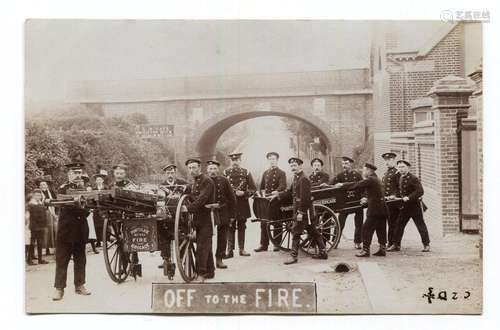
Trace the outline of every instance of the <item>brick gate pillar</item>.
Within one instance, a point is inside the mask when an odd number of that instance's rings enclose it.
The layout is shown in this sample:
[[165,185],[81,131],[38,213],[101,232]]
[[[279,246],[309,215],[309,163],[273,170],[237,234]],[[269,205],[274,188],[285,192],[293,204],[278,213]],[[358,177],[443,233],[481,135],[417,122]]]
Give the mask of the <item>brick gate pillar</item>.
[[469,99],[473,90],[466,80],[462,78],[450,75],[436,81],[428,94],[432,99],[432,109],[434,112],[435,126],[436,170],[436,182],[438,197],[441,198],[441,214],[443,226],[443,234],[456,232],[460,231],[460,149],[457,129],[459,118],[470,108]]
[[479,207],[478,218],[479,242],[480,247],[479,251],[481,259],[483,254],[483,182],[483,121],[482,98],[482,63],[468,76],[475,82],[475,90],[471,98],[471,105],[474,110],[477,123],[477,142],[478,154],[477,152],[478,160],[478,191]]

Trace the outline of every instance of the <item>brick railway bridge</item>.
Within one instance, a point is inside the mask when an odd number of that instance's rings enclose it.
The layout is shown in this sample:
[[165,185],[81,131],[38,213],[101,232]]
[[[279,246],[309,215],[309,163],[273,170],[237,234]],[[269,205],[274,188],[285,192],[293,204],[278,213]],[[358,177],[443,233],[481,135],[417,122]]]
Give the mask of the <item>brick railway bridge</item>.
[[308,123],[316,129],[320,138],[328,150],[326,155],[320,155],[326,160],[326,164],[331,170],[336,159],[343,154],[352,154],[354,147],[363,146],[371,133],[372,94],[368,69],[350,69],[352,70],[221,76],[171,78],[158,80],[106,81],[82,81],[72,82],[68,87],[67,101],[100,108],[106,116],[124,115],[139,112],[147,116],[149,124],[141,128],[140,134],[149,137],[160,137],[175,146],[177,163],[182,163],[185,157],[195,154],[205,159],[213,157],[217,149],[217,141],[226,130],[241,121],[264,116],[280,116],[292,118]]

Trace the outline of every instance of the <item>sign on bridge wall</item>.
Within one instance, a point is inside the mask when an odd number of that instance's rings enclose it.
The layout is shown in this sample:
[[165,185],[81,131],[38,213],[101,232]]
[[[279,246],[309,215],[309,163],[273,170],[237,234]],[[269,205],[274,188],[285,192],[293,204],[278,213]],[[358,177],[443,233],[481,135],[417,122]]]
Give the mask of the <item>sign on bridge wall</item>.
[[169,137],[173,137],[174,135],[174,125],[140,125],[139,127],[138,125],[136,132],[137,136],[141,137],[142,138],[148,138]]

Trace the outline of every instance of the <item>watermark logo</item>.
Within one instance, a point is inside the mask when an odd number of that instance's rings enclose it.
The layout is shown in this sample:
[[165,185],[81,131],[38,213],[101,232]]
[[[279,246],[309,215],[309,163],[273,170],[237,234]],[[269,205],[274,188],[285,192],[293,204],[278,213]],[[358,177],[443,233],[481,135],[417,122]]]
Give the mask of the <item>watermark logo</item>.
[[452,23],[461,21],[472,22],[490,22],[490,12],[486,10],[484,11],[475,11],[467,10],[469,11],[457,10],[442,10],[440,16],[441,20],[445,22],[450,22]]

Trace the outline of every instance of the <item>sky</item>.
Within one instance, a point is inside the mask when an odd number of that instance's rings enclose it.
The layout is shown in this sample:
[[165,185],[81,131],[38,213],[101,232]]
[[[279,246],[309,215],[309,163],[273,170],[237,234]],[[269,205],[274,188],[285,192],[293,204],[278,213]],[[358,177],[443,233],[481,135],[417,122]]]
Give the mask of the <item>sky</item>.
[[[227,75],[290,72],[319,71],[369,67],[370,45],[374,24],[370,21],[314,20],[245,20],[233,21],[211,20],[65,20],[33,19],[27,21],[25,26],[26,98],[28,103],[64,101],[66,84],[70,81],[93,80],[161,79],[172,77]],[[405,49],[418,47],[445,23],[438,21],[391,21],[400,32],[401,48]]]
[[[243,166],[250,170],[253,176],[254,180],[258,181],[261,177],[263,173],[269,166],[265,158],[266,152],[263,148],[264,144],[266,146],[265,150],[271,150],[279,153],[280,156],[279,165],[287,174],[288,178],[292,177],[287,161],[290,157],[297,156],[294,150],[290,149],[290,138],[292,133],[288,130],[281,117],[275,116],[265,116],[267,117],[255,118],[241,122],[233,126],[224,132],[217,143],[224,143],[225,138],[232,135],[239,134],[246,137],[238,146],[234,147],[234,151],[243,152],[242,161]],[[244,134],[240,133],[244,129]]]
[[66,82],[73,80],[102,80],[159,79],[171,77],[286,72],[317,71],[347,68],[367,67],[369,63],[370,23],[360,21],[192,21],[82,20],[29,20],[26,24],[26,98],[28,102],[56,102],[64,100]]

